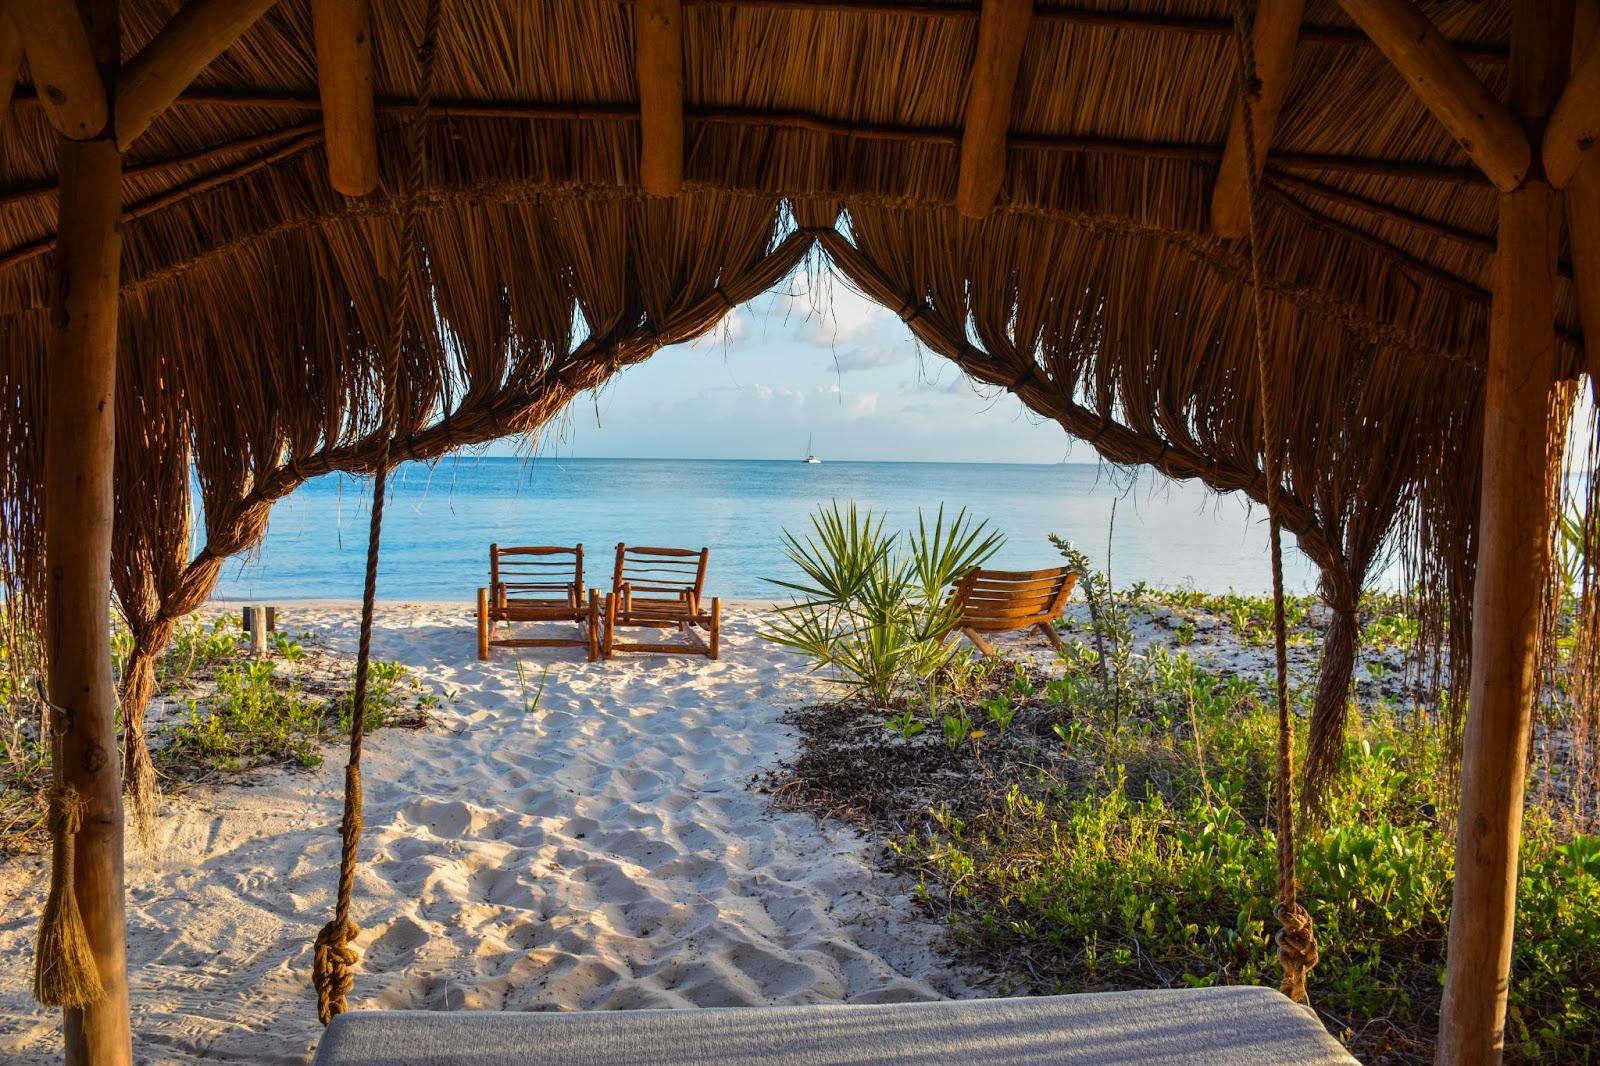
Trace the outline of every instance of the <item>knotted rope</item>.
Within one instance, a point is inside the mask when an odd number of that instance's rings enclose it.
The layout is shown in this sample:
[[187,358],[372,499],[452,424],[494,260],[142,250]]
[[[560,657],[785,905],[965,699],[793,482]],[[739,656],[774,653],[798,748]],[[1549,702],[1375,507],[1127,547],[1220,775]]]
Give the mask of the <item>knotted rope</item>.
[[1319,960],[1312,918],[1297,899],[1295,826],[1292,800],[1293,778],[1293,724],[1289,703],[1281,535],[1277,504],[1281,488],[1281,470],[1271,365],[1267,350],[1261,258],[1261,239],[1258,196],[1260,178],[1252,108],[1260,100],[1261,86],[1256,69],[1253,39],[1245,18],[1243,0],[1233,0],[1232,11],[1238,59],[1245,158],[1252,303],[1261,415],[1274,607],[1274,632],[1278,723],[1276,769],[1276,814],[1277,902],[1274,913],[1280,927],[1275,939],[1283,978],[1279,990],[1298,1003],[1307,1003],[1306,974]]
[[315,938],[312,978],[317,995],[319,1019],[325,1024],[346,1010],[358,956],[351,945],[361,930],[350,914],[363,820],[360,762],[365,729],[375,594],[387,481],[398,422],[398,387],[401,356],[407,324],[422,322],[420,214],[422,192],[426,184],[426,134],[431,101],[442,0],[432,0],[427,6],[419,54],[421,81],[415,113],[407,131],[408,172],[401,213],[399,299],[393,302],[384,355],[383,375],[382,446],[374,480],[351,718],[349,753],[344,782],[344,810],[340,826],[341,850],[335,914]]

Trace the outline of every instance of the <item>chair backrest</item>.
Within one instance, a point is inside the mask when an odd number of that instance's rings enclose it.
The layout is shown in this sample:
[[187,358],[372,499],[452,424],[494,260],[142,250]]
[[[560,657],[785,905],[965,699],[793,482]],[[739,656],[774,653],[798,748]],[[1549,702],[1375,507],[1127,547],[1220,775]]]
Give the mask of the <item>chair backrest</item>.
[[703,591],[709,555],[709,548],[696,549],[629,546],[619,542],[616,552],[613,591],[618,593],[626,583],[634,594],[645,597],[677,597],[686,592],[692,592],[698,601]]
[[583,594],[583,547],[581,543],[574,546],[530,546],[502,547],[493,543],[490,547],[490,583],[512,599],[520,597],[535,598],[566,598],[575,590],[580,600]]
[[1000,630],[1019,629],[1059,617],[1079,575],[1066,567],[1031,571],[1005,571],[976,568],[964,575],[956,585],[955,596],[961,610],[961,625],[977,629]]

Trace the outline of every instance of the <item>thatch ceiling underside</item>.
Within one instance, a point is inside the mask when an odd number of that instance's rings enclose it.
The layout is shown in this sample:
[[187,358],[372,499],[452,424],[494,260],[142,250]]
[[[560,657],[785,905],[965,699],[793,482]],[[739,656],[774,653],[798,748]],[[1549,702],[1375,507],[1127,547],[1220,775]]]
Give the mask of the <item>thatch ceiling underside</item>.
[[[1459,148],[1331,1],[1312,0],[1270,159],[1266,194],[1271,277],[1280,294],[1376,341],[1471,363],[1481,362],[1495,197]],[[684,8],[685,176],[690,186],[916,207],[948,205],[955,195],[963,112],[978,29],[975,4],[909,4],[906,12],[846,11],[802,3],[689,2]],[[1040,4],[1022,56],[1000,213],[1039,213],[1111,234],[1162,235],[1198,269],[1241,273],[1242,250],[1207,235],[1208,202],[1235,94],[1234,55],[1226,2]],[[640,152],[631,3],[615,0],[457,1],[445,4],[430,130],[433,182],[438,197],[519,200],[555,189],[607,192],[637,188]],[[393,207],[386,194],[348,203],[327,186],[308,2],[283,0],[219,58],[131,149],[125,186],[128,284],[196,265],[252,236]],[[0,312],[37,306],[55,218],[53,134],[24,84],[0,156]],[[413,114],[423,2],[375,4],[375,55],[386,189],[395,189],[401,167],[399,125]],[[1431,3],[1429,13],[1494,88],[1504,80],[1505,4]],[[177,0],[124,2],[124,54],[133,55],[169,19]],[[1569,363],[1576,361],[1577,316],[1566,284],[1559,295]],[[178,283],[200,286],[204,271]]]

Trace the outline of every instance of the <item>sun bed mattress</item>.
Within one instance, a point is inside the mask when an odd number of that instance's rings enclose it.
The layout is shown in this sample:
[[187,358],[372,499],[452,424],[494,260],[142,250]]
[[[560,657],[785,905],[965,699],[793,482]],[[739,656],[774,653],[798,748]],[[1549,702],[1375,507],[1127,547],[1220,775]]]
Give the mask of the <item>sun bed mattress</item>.
[[1277,1066],[1288,1063],[1339,1066],[1355,1062],[1312,1016],[1275,991],[1257,986],[1184,990],[1133,991],[1065,996],[888,1004],[578,1012],[355,1012],[338,1017],[325,1033],[313,1066],[689,1066],[824,1066],[828,1064],[1098,1064]]

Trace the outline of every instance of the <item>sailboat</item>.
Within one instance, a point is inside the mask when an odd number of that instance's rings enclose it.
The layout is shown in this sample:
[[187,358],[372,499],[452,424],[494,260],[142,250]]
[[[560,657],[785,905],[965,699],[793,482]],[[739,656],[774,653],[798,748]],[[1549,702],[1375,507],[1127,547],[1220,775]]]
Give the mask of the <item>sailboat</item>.
[[808,464],[820,464],[821,460],[812,450],[812,436],[808,435],[807,453],[803,461]]

